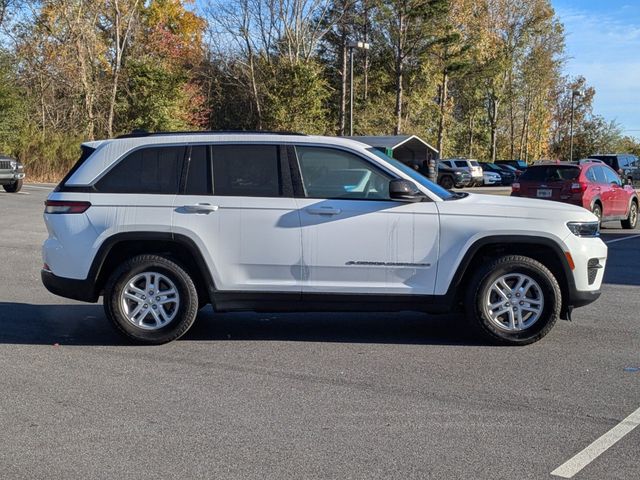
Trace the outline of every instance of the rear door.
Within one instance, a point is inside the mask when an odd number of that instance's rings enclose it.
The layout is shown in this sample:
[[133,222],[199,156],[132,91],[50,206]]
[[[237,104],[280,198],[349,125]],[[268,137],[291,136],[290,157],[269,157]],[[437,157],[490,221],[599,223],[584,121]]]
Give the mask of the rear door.
[[302,229],[303,261],[303,296],[308,293],[391,294],[433,294],[438,254],[439,220],[434,202],[406,203],[389,200],[389,182],[392,176],[364,157],[350,151],[329,147],[297,146],[295,171],[300,175],[300,191],[296,200],[299,208]]
[[190,149],[184,192],[176,197],[173,214],[173,228],[175,233],[189,236],[198,244],[211,271],[218,290],[242,292],[300,292],[301,254],[300,220],[292,194],[288,163],[280,146],[271,144],[218,144],[214,145],[195,145]]

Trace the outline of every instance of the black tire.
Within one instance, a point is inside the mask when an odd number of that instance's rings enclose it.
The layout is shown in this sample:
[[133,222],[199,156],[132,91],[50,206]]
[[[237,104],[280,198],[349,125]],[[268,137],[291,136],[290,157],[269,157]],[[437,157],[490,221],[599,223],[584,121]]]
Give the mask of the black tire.
[[440,181],[440,185],[444,188],[448,190],[450,190],[455,187],[454,186],[454,182],[453,180],[450,176],[446,175],[448,176],[443,176]]
[[20,191],[23,185],[23,180],[21,179],[9,184],[3,185],[4,190],[9,193],[16,193]]
[[[540,262],[528,257],[517,255],[510,255],[495,259],[485,264],[471,280],[466,296],[465,303],[468,319],[477,332],[483,337],[492,343],[506,345],[525,345],[533,343],[539,340],[549,332],[556,322],[560,315],[562,304],[562,295],[560,287],[552,272]],[[509,331],[499,327],[489,316],[486,306],[486,301],[493,283],[501,277],[510,274],[523,274],[536,282],[540,289],[544,304],[538,320],[528,327],[517,331]]]
[[638,221],[638,204],[636,201],[632,201],[629,212],[629,215],[627,219],[621,221],[621,224],[624,229],[635,229],[637,225]]
[[592,208],[592,212],[597,218],[598,216],[599,223],[602,224],[602,208],[600,204],[599,203],[595,203]]
[[[137,343],[154,345],[167,343],[177,339],[187,332],[194,322],[198,311],[198,294],[193,281],[188,273],[178,264],[164,257],[155,255],[141,255],[129,259],[114,271],[106,284],[104,294],[104,307],[107,316],[116,329],[130,339]],[[128,319],[121,301],[121,294],[131,279],[144,272],[153,272],[164,276],[173,283],[178,294],[179,302],[174,318],[165,325],[153,330],[146,329],[136,325]]]

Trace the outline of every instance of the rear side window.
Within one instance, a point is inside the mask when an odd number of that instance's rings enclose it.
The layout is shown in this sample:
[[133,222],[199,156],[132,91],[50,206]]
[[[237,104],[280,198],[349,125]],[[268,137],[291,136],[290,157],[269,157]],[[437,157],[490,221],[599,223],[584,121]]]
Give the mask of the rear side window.
[[213,187],[214,195],[227,196],[272,197],[282,197],[282,187],[278,146],[272,145],[217,145],[212,147],[213,165]]
[[544,166],[530,166],[521,176],[519,181],[540,182],[548,182],[574,180],[579,177],[580,171],[579,167],[555,165],[546,165]]
[[596,182],[602,184],[606,184],[607,182],[605,174],[605,169],[602,167],[598,166],[591,169],[594,171]]
[[128,155],[113,167],[95,186],[97,191],[107,193],[171,194],[177,194],[185,152],[185,147],[152,147],[137,150]]

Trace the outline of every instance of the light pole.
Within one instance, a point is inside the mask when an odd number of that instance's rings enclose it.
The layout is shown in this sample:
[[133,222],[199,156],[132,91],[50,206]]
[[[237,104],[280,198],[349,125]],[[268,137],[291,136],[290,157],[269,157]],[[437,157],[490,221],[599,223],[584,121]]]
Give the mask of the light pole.
[[353,120],[354,98],[353,68],[354,49],[358,48],[359,49],[369,50],[370,44],[365,42],[359,41],[351,41],[347,46],[349,50],[350,68],[350,117],[349,136],[353,136]]
[[583,95],[579,90],[572,90],[571,99],[571,106],[570,129],[570,162],[574,161],[573,160],[574,130],[574,121],[575,101],[575,97]]

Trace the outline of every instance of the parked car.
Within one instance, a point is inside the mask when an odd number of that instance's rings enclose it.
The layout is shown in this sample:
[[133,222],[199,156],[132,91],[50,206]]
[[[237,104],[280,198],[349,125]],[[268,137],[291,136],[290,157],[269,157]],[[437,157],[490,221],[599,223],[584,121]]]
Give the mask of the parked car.
[[484,173],[494,173],[499,175],[501,180],[501,185],[511,185],[515,180],[516,176],[513,170],[506,168],[506,166],[499,166],[493,163],[481,162],[480,164],[482,168]]
[[497,160],[494,162],[498,165],[507,165],[517,169],[524,172],[528,167],[528,163],[522,160]]
[[525,170],[520,170],[510,165],[502,164],[496,164],[498,167],[515,175],[515,179],[516,181],[519,177],[524,171]]
[[623,186],[622,181],[615,171],[608,166],[599,162],[586,162],[574,163],[560,162],[556,163],[539,164],[530,166],[517,183],[512,184],[512,196],[549,199],[582,206],[595,214],[602,221],[620,220],[623,228],[633,229],[637,226],[639,199],[632,186]]
[[367,145],[349,139],[286,134],[201,132],[168,134],[140,134],[84,144],[80,160],[46,199],[44,218],[49,234],[43,246],[42,282],[51,293],[93,303],[103,296],[106,316],[119,331],[136,342],[158,344],[177,339],[192,326],[199,308],[211,302],[215,311],[421,311],[444,314],[464,306],[470,326],[494,342],[519,345],[535,342],[548,333],[558,318],[569,318],[573,308],[588,304],[599,298],[608,249],[599,237],[598,217],[581,208],[561,203],[447,191],[404,164]]
[[13,158],[5,155],[0,155],[0,184],[6,192],[13,193],[19,192],[22,188],[25,175],[23,166],[20,162]]
[[502,183],[502,179],[501,175],[495,172],[487,171],[483,171],[483,184],[486,186],[501,185]]
[[624,179],[625,183],[633,184],[634,183],[640,183],[640,160],[636,156],[628,154],[599,154],[588,157],[590,158],[599,160],[605,163]]
[[449,159],[441,160],[442,163],[451,168],[458,168],[463,169],[467,171],[471,174],[472,180],[471,186],[479,186],[483,185],[484,181],[483,172],[480,166],[478,161],[473,159],[468,159],[456,158],[454,159]]
[[472,180],[471,174],[466,170],[458,168],[451,168],[442,162],[438,162],[438,178],[437,183],[444,188],[448,190],[454,188],[463,188],[468,186],[471,184]]

